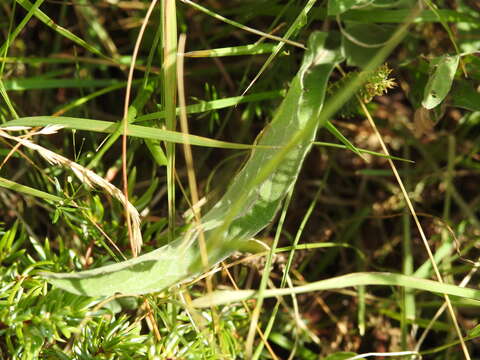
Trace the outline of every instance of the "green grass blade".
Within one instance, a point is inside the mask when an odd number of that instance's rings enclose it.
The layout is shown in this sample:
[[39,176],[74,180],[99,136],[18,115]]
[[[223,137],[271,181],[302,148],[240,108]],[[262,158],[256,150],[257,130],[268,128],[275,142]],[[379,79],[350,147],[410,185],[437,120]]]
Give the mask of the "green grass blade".
[[0,177],[0,187],[1,187],[28,195],[40,198],[48,201],[61,202],[65,201],[65,199],[42,191],[37,189],[32,188],[28,186],[22,185],[4,178]]
[[[69,102],[56,109],[54,115],[62,115],[66,113],[75,108],[85,104],[91,100],[96,98],[100,96],[116,90],[124,88],[126,86],[126,82],[118,82],[113,85],[108,86],[104,88],[89,94],[76,99]],[[140,81],[134,81],[132,85],[139,82]]]
[[213,17],[218,20],[222,21],[228,24],[239,28],[245,31],[250,32],[263,37],[283,43],[287,43],[298,47],[305,48],[302,44],[292,41],[288,40],[288,37],[283,38],[272,35],[249,27],[232,20],[226,18],[196,3],[189,0],[180,0],[183,2],[193,7],[198,10],[203,12]]
[[15,29],[8,37],[4,43],[0,48],[0,55],[4,55],[8,51],[7,49],[13,42],[21,31],[22,31],[28,22],[37,10],[39,7],[44,1],[45,0],[37,0],[30,8],[20,23]]
[[[312,201],[303,218],[293,242],[292,249],[289,253],[287,263],[283,271],[280,287],[284,287],[287,282],[289,275],[293,262],[294,256],[304,229],[317,203],[320,194],[323,189],[323,184],[328,177],[329,171],[327,171],[325,176],[322,182],[322,186],[318,189]],[[274,306],[264,331],[264,337],[268,340],[272,329],[279,309],[280,301],[277,300]],[[260,342],[257,347],[254,353],[252,360],[258,359],[264,346],[263,342]],[[286,201],[286,202],[290,202],[290,195]],[[278,247],[272,249],[273,251],[278,250]],[[280,233],[277,231],[278,235]]]
[[[110,59],[104,55],[97,49],[93,46],[89,44],[85,41],[68,30],[58,25],[47,15],[39,9],[33,9],[36,18],[61,35],[89,51],[103,58]],[[29,12],[34,6],[30,1],[26,0],[16,0],[18,4],[19,4]]]
[[[249,149],[258,148],[257,145],[240,144],[216,140],[204,137],[172,131],[130,124],[128,124],[128,135],[134,137],[145,139],[156,140],[182,144],[187,142],[192,145],[210,147],[233,149]],[[104,133],[114,133],[118,131],[119,123],[81,118],[46,116],[39,116],[37,117],[26,117],[4,123],[1,127],[14,126],[30,126],[34,127],[38,126],[57,125],[61,125],[66,128]]]
[[5,88],[3,81],[2,82],[0,78],[0,94],[7,106],[11,114],[14,118],[18,118],[18,114],[16,112],[13,104],[9,96],[8,95],[7,91]]
[[33,78],[29,78],[27,79],[17,79],[5,80],[4,83],[6,90],[13,91],[18,91],[40,89],[65,88],[74,88],[95,87],[112,86],[120,84],[117,80],[109,79],[55,79]]
[[[129,107],[127,117],[125,121],[129,124],[135,121],[136,116],[142,111],[145,105],[150,98],[156,86],[156,81],[152,81],[141,88],[138,94],[135,99]],[[90,168],[95,167],[102,158],[105,153],[118,139],[122,134],[123,126],[120,125],[117,130],[114,132],[97,152],[95,156],[88,165]]]
[[204,50],[200,50],[188,52],[183,55],[186,57],[194,57],[198,58],[203,57],[223,57],[230,56],[253,55],[264,54],[273,52],[277,44],[263,43],[256,43],[258,44],[253,44],[231,47],[211,49]]
[[[243,103],[273,99],[284,95],[284,91],[270,91],[268,92],[262,92],[249,95],[239,96],[232,97],[209,101],[203,101],[197,104],[188,105],[186,108],[187,114],[192,114],[204,112],[221,109],[237,105]],[[165,111],[160,111],[143,115],[138,117],[134,122],[139,122],[148,120],[161,119],[165,118]],[[176,115],[178,115],[181,109],[176,108]]]
[[[356,147],[354,148],[360,153],[368,154],[385,158],[400,161],[412,163],[414,163],[414,161],[409,159],[393,156],[389,156],[382,153],[381,153]],[[351,150],[349,146],[341,144],[332,143],[326,142],[320,142],[317,141],[313,142],[313,145],[328,147],[346,149]]]
[[361,156],[361,152],[340,132],[330,121],[327,121],[326,126],[325,124],[326,129],[340,141],[350,150],[360,156]]
[[[265,290],[263,297],[274,297],[305,293],[316,291],[329,290],[357,286],[370,286],[374,285],[393,286],[398,286],[441,294],[445,294],[467,298],[476,300],[480,298],[480,290],[462,287],[450,284],[440,283],[436,281],[424,279],[398,274],[382,272],[360,272],[331,278],[292,288]],[[257,292],[254,290],[241,290],[237,291],[217,291],[211,294],[195,299],[191,304],[196,307],[207,307],[214,306],[251,299],[256,297]]]
[[110,53],[113,58],[118,58],[119,54],[114,42],[111,38],[108,32],[99,20],[100,15],[96,8],[90,1],[86,0],[77,0],[74,4],[77,12],[82,15],[86,22],[89,26],[89,33],[93,36],[97,37],[103,45],[106,50]]
[[[286,32],[284,36],[285,39],[288,39],[296,33],[306,24],[307,16],[313,6],[316,2],[316,0],[309,0],[301,10],[299,14]],[[243,92],[243,94],[247,93],[256,81],[263,73],[273,60],[279,54],[283,48],[285,44],[284,42],[279,42],[272,53],[265,62],[247,87]]]

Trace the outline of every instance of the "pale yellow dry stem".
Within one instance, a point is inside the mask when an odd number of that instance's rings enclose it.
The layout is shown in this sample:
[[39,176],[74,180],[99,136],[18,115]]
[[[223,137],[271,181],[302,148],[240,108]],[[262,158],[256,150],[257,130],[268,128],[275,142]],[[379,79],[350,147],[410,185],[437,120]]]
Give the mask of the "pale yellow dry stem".
[[[25,140],[29,139],[32,135],[47,135],[55,133],[63,127],[59,125],[50,125],[43,128],[34,128],[26,134],[20,137]],[[88,219],[117,251],[126,261],[126,259],[122,252],[110,237],[105,232],[99,224],[86,212],[80,209]],[[33,166],[43,173],[43,169],[39,168],[39,167],[18,149],[23,145],[18,141],[15,146],[13,146],[11,150],[0,166],[0,170],[8,160],[13,154],[13,153],[18,152],[22,156]],[[32,127],[18,126],[14,126],[10,127],[5,127],[1,130],[7,131],[11,131],[30,130]],[[69,205],[78,208],[78,206],[73,200],[69,200]],[[49,176],[48,178],[50,182],[55,183]]]
[[151,331],[153,331],[155,337],[157,342],[159,342],[162,338],[162,337],[159,330],[158,325],[155,319],[154,312],[151,306],[148,301],[148,297],[144,297],[144,305],[147,310],[146,319],[147,326],[148,326]]
[[[192,152],[187,136],[184,136],[183,148],[187,169],[187,174],[191,197],[192,204],[191,209],[194,215],[195,220],[199,229],[199,245],[202,264],[207,271],[208,269],[208,257],[204,234],[201,228],[201,219],[200,208],[192,205],[194,205],[199,203],[199,199]],[[186,108],[185,91],[183,77],[184,79],[184,55],[186,39],[185,34],[181,34],[178,43],[177,66],[177,81],[178,97],[180,113],[180,125],[182,134],[188,135],[189,131]]]
[[124,196],[126,200],[125,205],[125,214],[129,237],[133,256],[136,257],[140,253],[142,243],[137,241],[132,231],[132,224],[127,206],[128,200],[128,185],[127,162],[127,144],[128,112],[134,69],[141,41],[149,19],[158,0],[152,0],[144,19],[136,41],[129,70],[127,83],[124,103],[123,124],[122,149],[122,168],[123,188]]
[[[193,206],[199,203],[199,199],[192,152],[187,136],[185,135],[183,145],[184,153],[187,169],[187,174],[191,197],[192,205],[191,210],[192,210],[198,231],[198,240],[202,264],[205,271],[208,271],[208,256],[206,242],[203,230],[202,229],[200,208]],[[184,58],[186,39],[186,34],[181,34],[178,42],[177,65],[177,87],[180,112],[180,125],[182,134],[188,135],[189,131],[187,118],[185,94],[184,79]],[[208,276],[206,280],[207,291],[210,295],[213,291],[212,277]],[[212,315],[212,319],[218,319],[218,315],[213,305],[211,308]],[[191,301],[188,306],[191,307]]]
[[[418,217],[400,176],[393,161],[388,157],[387,160],[397,181],[407,205],[408,208],[413,218],[427,252],[436,276],[438,282],[444,283],[442,277],[434,259],[433,254],[428,243],[426,236],[420,223]],[[448,295],[444,293],[445,303],[448,309],[463,351],[466,360],[470,360],[471,358],[467,348],[452,305]],[[357,97],[359,103],[366,116],[369,123],[373,129],[381,145],[382,149],[386,155],[390,156],[389,152],[384,142],[380,133],[363,101]]]
[[[12,147],[12,148],[4,159],[0,165],[0,169],[4,168],[3,167],[13,155],[19,149],[21,145],[22,144],[18,143],[16,145]],[[12,129],[11,127],[9,128],[2,128],[7,131],[12,130],[10,131],[15,131],[18,129]],[[29,138],[32,135],[33,131],[27,134]],[[24,130],[26,129],[21,129]]]
[[[107,240],[118,253],[122,256],[124,260],[128,260],[127,259],[124,255],[121,250],[115,243],[108,235],[99,224],[98,225],[91,215],[86,212],[84,213],[87,218],[97,229]],[[88,257],[87,256],[86,259],[86,263],[88,259]]]
[[[5,131],[22,131],[22,130],[26,131],[32,129],[27,134],[22,136],[22,138],[29,138],[34,135],[47,135],[55,133],[63,127],[60,125],[49,125],[43,128],[33,128],[25,126],[17,126],[3,127],[2,129]],[[13,154],[18,150],[21,145],[20,143],[17,143],[9,152],[5,158],[0,165],[0,169],[5,165]]]

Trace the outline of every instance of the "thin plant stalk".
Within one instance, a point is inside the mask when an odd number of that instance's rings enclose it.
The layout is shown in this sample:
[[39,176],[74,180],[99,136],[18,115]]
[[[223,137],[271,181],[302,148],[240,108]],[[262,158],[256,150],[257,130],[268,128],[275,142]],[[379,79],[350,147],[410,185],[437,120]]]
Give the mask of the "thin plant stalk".
[[134,257],[138,256],[142,244],[134,241],[132,230],[132,225],[129,213],[126,208],[128,201],[128,182],[127,159],[127,143],[128,115],[128,111],[133,78],[134,67],[143,36],[150,17],[156,4],[157,0],[152,0],[146,15],[144,19],[138,36],[135,45],[129,70],[125,96],[123,118],[122,155],[122,166],[123,188],[124,195],[126,200],[125,205],[125,214],[132,254]]
[[[411,219],[408,212],[408,209],[404,209],[402,216],[403,233],[402,240],[402,250],[403,254],[402,259],[402,273],[406,275],[413,275],[414,271],[414,267],[412,251],[411,230]],[[407,351],[408,321],[415,320],[415,297],[414,292],[410,289],[405,288],[402,292],[402,320],[401,318],[402,348]],[[409,158],[410,154],[410,150],[408,145],[405,145],[404,156]],[[405,184],[407,188],[409,188],[410,178],[407,172]],[[404,169],[407,169],[407,165],[405,164]]]
[[[204,232],[201,230],[201,216],[200,207],[194,205],[199,204],[199,198],[193,158],[191,147],[186,137],[183,146],[184,153],[187,170],[187,174],[191,198],[191,209],[193,213],[194,219],[199,229],[200,229],[198,239],[201,259],[203,267],[207,272],[209,267],[207,250]],[[178,43],[177,66],[177,77],[178,97],[180,112],[180,125],[182,133],[189,134],[189,130],[187,118],[184,80],[184,58],[186,39],[186,35],[181,33]],[[208,276],[206,279],[207,290],[208,294],[213,292],[213,286],[212,277]],[[213,319],[218,319],[218,313],[217,315],[214,305],[211,309]],[[218,320],[214,322],[217,324]]]
[[[177,94],[176,87],[177,82],[176,77],[177,41],[176,6],[176,0],[163,0],[162,5],[163,43],[163,62],[162,66],[163,80],[163,87],[165,122],[167,130],[175,131],[176,127],[176,98]],[[171,143],[166,143],[167,172],[167,187],[168,209],[168,230],[169,242],[173,241],[175,234],[175,144]]]
[[[395,165],[392,160],[387,158],[387,160],[398,183],[409,210],[413,218],[431,262],[438,282],[442,284],[444,283],[443,279],[434,258],[427,239],[406,189]],[[471,358],[467,348],[453,308],[449,296],[444,293],[444,298],[460,342],[465,359],[470,360]],[[357,97],[362,110],[366,116],[368,121],[375,133],[385,154],[389,156],[389,152],[378,129],[375,124],[375,123],[363,101]]]

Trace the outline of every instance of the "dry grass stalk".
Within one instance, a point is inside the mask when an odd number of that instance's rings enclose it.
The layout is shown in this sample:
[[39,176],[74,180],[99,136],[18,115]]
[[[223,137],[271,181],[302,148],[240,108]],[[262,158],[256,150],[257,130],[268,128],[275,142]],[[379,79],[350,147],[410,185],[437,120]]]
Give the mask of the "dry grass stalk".
[[[142,241],[142,237],[140,227],[140,216],[137,210],[125,197],[122,191],[106,180],[92,171],[58,154],[28,140],[19,136],[15,136],[8,134],[5,130],[24,130],[29,129],[24,127],[6,128],[0,129],[0,136],[18,143],[37,152],[46,160],[51,164],[69,167],[80,180],[88,186],[92,188],[97,187],[102,189],[112,196],[118,199],[128,209],[132,222],[133,234],[131,246],[135,256],[140,252]],[[56,133],[62,126],[48,126],[28,135],[44,135]]]

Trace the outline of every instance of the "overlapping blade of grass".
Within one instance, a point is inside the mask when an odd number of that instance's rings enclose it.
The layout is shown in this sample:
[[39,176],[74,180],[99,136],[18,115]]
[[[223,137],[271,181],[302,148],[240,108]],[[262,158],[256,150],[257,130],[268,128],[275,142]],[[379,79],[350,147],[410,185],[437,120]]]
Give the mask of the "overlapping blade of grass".
[[329,75],[341,57],[338,50],[332,50],[325,47],[326,33],[312,33],[301,69],[294,79],[285,99],[271,122],[263,132],[257,144],[268,148],[256,148],[249,159],[224,196],[202,219],[202,227],[191,227],[184,236],[164,247],[125,262],[75,274],[46,274],[47,278],[55,285],[74,293],[92,296],[109,295],[117,292],[138,294],[159,291],[204,269],[197,246],[193,244],[199,231],[204,231],[207,240],[208,262],[210,266],[228,256],[267,225],[271,221],[286,193],[291,190],[306,154],[311,147],[311,143],[320,124],[317,120],[322,104]]
[[106,59],[109,59],[109,57],[105,55],[95,47],[87,43],[87,42],[63,27],[60,26],[53,21],[50,17],[40,10],[33,5],[30,1],[26,0],[17,0],[17,3],[23,7],[28,11],[33,11],[35,17],[56,32],[67,39],[71,40],[73,42],[89,51],[94,54]]
[[0,177],[0,187],[1,187],[28,195],[40,198],[49,201],[60,202],[65,201],[65,199],[28,186],[23,185],[7,179]]
[[[228,24],[239,28],[245,31],[253,33],[262,37],[277,41],[281,43],[285,43],[302,48],[306,48],[303,45],[297,42],[289,40],[288,36],[284,37],[280,37],[272,35],[244,25],[232,20],[228,19],[223,16],[212,11],[192,1],[188,0],[180,0],[183,2],[205,13],[214,18],[224,22]],[[305,6],[308,8],[307,13],[311,5]],[[313,0],[312,4],[317,0]],[[298,23],[294,23],[295,27]]]
[[[410,8],[392,9],[387,9],[376,7],[349,10],[341,15],[343,21],[350,21],[364,23],[403,23],[410,12]],[[435,11],[424,9],[414,20],[415,23],[437,23],[443,21],[450,23],[471,23],[476,24],[478,21],[473,14],[467,14],[455,10],[445,9],[439,9]],[[284,5],[274,4],[267,6],[260,1],[256,7],[249,3],[246,7],[238,6],[229,10],[228,13],[233,14],[237,13],[241,14],[247,12],[256,16],[266,15],[269,16],[274,16],[283,10]],[[327,15],[327,8],[318,6],[312,14],[312,19],[319,20],[334,19],[334,16]],[[301,11],[302,6],[292,4],[289,10],[298,12]],[[396,7],[400,2],[392,2]],[[409,2],[404,3],[410,6]]]
[[[32,4],[28,10],[27,14],[24,16],[22,20],[12,32],[8,34],[7,38],[0,48],[0,55],[6,56],[8,49],[9,45],[12,44],[18,35],[24,28],[28,22],[41,5],[45,0],[38,0],[33,4]],[[3,69],[3,64],[2,67]]]
[[[276,91],[261,92],[248,95],[231,97],[208,101],[203,101],[199,103],[186,106],[186,110],[187,114],[192,114],[210,111],[231,107],[239,104],[272,99],[285,95],[284,91],[280,90]],[[160,111],[139,116],[134,122],[165,118],[165,111]],[[180,109],[177,106],[176,110],[176,114],[179,114]]]
[[78,13],[82,15],[82,16],[89,25],[89,33],[93,36],[97,37],[104,47],[111,55],[114,58],[118,58],[119,54],[116,46],[113,40],[110,36],[108,32],[102,24],[98,21],[99,17],[99,13],[89,0],[78,0],[72,5],[74,5]]
[[257,55],[262,54],[269,53],[273,52],[275,48],[275,44],[267,43],[256,43],[254,44],[244,45],[232,47],[220,48],[203,50],[191,51],[184,54],[185,57],[223,57],[230,56],[253,55]]
[[365,149],[359,148],[352,145],[354,144],[347,145],[333,143],[325,142],[316,142],[313,142],[314,145],[334,148],[345,149],[352,151],[351,146],[355,149],[354,153],[367,154],[377,156],[385,158],[389,158],[393,160],[397,160],[400,161],[413,163],[414,161],[404,158],[393,156],[386,155],[381,153]]
[[[154,81],[146,82],[140,89],[137,95],[132,103],[128,108],[128,113],[127,111],[126,118],[122,120],[125,121],[128,130],[128,125],[134,122],[137,115],[142,112],[143,109],[147,102],[151,97],[156,87],[157,81],[153,80]],[[93,159],[89,162],[89,167],[94,167],[99,163],[103,156],[110,148],[120,137],[124,129],[124,126],[119,126],[110,136],[97,152]]]
[[[142,126],[132,124],[128,124],[127,129],[127,134],[133,137],[177,143],[183,144],[187,141],[192,145],[210,147],[236,149],[252,149],[260,146],[256,145],[240,144],[217,140],[189,134],[188,135],[173,131]],[[59,125],[66,128],[104,133],[113,133],[118,132],[119,124],[107,121],[80,118],[48,116],[40,116],[36,117],[25,117],[3,123],[2,127],[17,126],[36,126]]]
[[87,87],[91,88],[95,87],[114,86],[119,84],[118,80],[110,79],[70,79],[66,78],[60,79],[31,78],[17,79],[13,79],[5,80],[4,83],[6,90],[11,91],[19,91],[39,89],[74,88],[82,88]]
[[[305,215],[294,239],[291,252],[290,251],[287,263],[283,271],[282,278],[280,285],[282,289],[290,279],[290,274],[296,249],[298,247],[301,236],[307,222],[310,217],[317,202],[320,194],[323,189],[322,185],[317,191]],[[274,306],[267,325],[265,329],[264,336],[268,339],[275,322],[280,303],[278,299]],[[264,278],[270,278],[270,270],[274,252],[270,251],[268,255],[266,268],[265,272],[269,274],[264,274]],[[281,233],[284,227],[279,227],[277,230],[273,246],[273,250],[278,250],[277,244]],[[258,359],[263,348],[263,343],[260,343],[254,353],[252,359]],[[289,205],[290,195],[286,201],[286,205]],[[327,171],[325,175],[324,180],[328,177],[329,171]],[[253,337],[251,340],[252,344],[247,346],[253,347]],[[283,223],[284,217],[284,213],[283,212],[281,220]],[[295,297],[292,296],[293,300],[296,301]],[[252,352],[249,348],[247,351]],[[255,319],[255,322],[259,320]]]
[[327,130],[339,140],[351,151],[362,157],[361,153],[344,135],[329,121],[327,121],[325,126]]
[[[442,283],[436,281],[398,274],[382,272],[359,272],[327,279],[292,288],[286,288],[266,290],[263,293],[263,297],[274,297],[305,293],[316,291],[338,289],[355,286],[383,285],[392,286],[398,286],[441,294],[445,294],[462,297],[473,300],[478,300],[480,297],[480,290]],[[255,290],[242,290],[234,291],[227,290],[223,291],[216,291],[212,294],[203,296],[193,300],[192,305],[196,307],[207,307],[231,303],[256,298],[258,294]]]
[[[301,28],[306,25],[307,21],[307,16],[317,0],[309,0],[302,8],[296,18],[290,26],[283,37],[284,39],[288,39],[298,33]],[[247,93],[253,85],[259,78],[275,58],[282,50],[286,42],[279,42],[272,53],[265,62],[247,87],[243,92],[243,94]]]
[[[64,54],[59,54],[48,57],[36,57],[8,56],[0,58],[0,60],[6,63],[14,63],[34,65],[45,64],[68,64],[75,63],[99,65],[104,65],[124,69],[126,69],[131,61],[131,56],[122,56],[115,60],[102,58],[93,58],[89,57]],[[147,69],[145,65],[141,65],[142,61],[139,61],[140,64],[135,64],[135,69],[141,71],[146,71]],[[149,70],[153,73],[158,74],[160,70],[156,67],[151,67]]]

